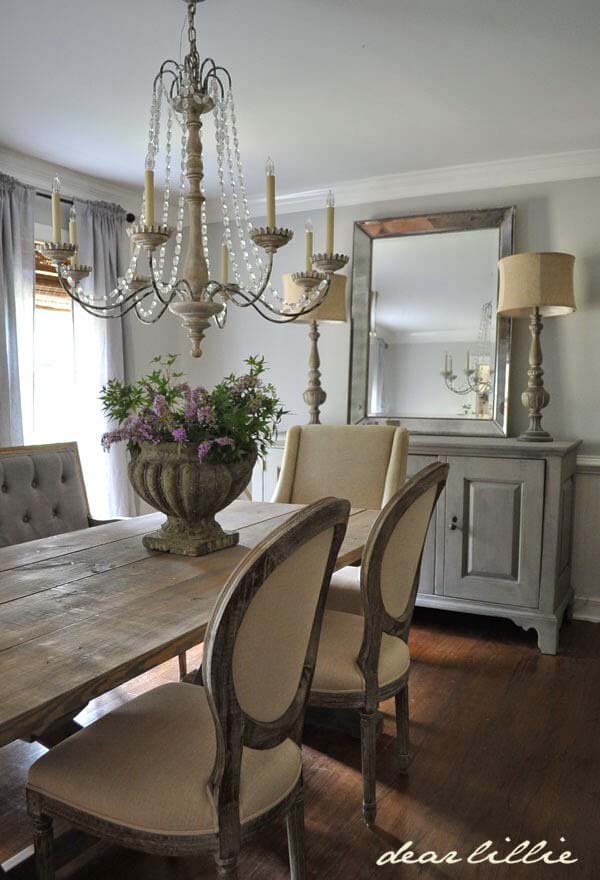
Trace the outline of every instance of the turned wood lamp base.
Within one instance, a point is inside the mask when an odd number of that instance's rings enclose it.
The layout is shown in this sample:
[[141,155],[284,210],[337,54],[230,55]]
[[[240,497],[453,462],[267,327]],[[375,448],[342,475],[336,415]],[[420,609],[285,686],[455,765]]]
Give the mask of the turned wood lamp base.
[[551,442],[554,438],[541,426],[542,416],[542,409],[548,405],[551,396],[544,387],[542,363],[543,361],[540,338],[543,325],[540,314],[540,310],[536,307],[532,311],[529,322],[529,326],[531,334],[531,344],[529,356],[528,385],[521,397],[522,403],[528,410],[529,424],[528,429],[517,438],[521,441],[530,442]]
[[311,344],[309,358],[309,363],[308,386],[303,395],[303,399],[309,408],[309,424],[321,425],[320,418],[320,408],[327,399],[326,393],[321,386],[320,375],[320,358],[318,350],[318,340],[320,336],[318,328],[318,322],[314,320],[310,322],[309,337]]

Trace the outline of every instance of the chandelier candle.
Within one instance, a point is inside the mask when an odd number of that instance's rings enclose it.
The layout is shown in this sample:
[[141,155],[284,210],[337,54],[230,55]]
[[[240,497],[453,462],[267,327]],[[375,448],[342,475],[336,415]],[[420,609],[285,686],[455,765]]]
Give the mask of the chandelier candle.
[[[71,245],[78,246],[77,217],[75,206],[70,208],[69,225],[69,241]],[[75,253],[71,259],[71,266],[74,267],[77,265],[77,256]]]
[[306,239],[306,258],[305,269],[306,273],[310,273],[312,270],[313,242],[313,226],[312,222],[309,218],[306,223],[305,231]]
[[61,215],[60,192],[60,180],[58,177],[54,177],[52,187],[51,201],[52,215],[52,230],[53,240],[56,244],[61,242]]
[[275,185],[275,170],[273,160],[269,157],[265,165],[266,179],[266,215],[268,228],[275,228],[276,224],[276,208]]
[[[40,252],[55,265],[64,291],[88,313],[104,318],[120,318],[132,310],[143,324],[157,323],[168,310],[179,317],[190,338],[192,356],[199,357],[205,330],[213,323],[223,329],[229,307],[252,308],[271,323],[288,323],[318,307],[329,293],[332,274],[349,261],[344,255],[311,255],[312,269],[300,274],[304,282],[302,299],[289,301],[272,287],[274,255],[293,238],[293,230],[276,226],[275,173],[271,158],[266,163],[266,227],[252,226],[239,143],[239,134],[231,77],[227,70],[209,57],[202,61],[197,48],[196,16],[197,0],[185,0],[188,49],[182,61],[164,60],[154,78],[150,108],[143,193],[139,222],[128,229],[132,247],[128,269],[112,291],[84,292],[80,281],[91,272],[91,267],[69,265],[77,246],[60,242],[60,207],[58,189],[53,197],[53,241],[40,244]],[[220,281],[218,259],[215,274],[211,277],[209,258],[209,232],[205,200],[202,131],[202,116],[211,113],[215,131],[217,184],[219,190],[225,249],[221,249]],[[159,198],[155,190],[155,168],[162,151],[164,159],[164,188]],[[187,254],[182,258],[185,210],[188,214]],[[327,219],[331,229],[329,251],[333,250],[333,211]],[[167,223],[175,201],[176,221],[172,229]],[[171,237],[175,242],[168,262],[166,248]],[[175,163],[178,171],[171,179]]]
[[154,180],[154,163],[152,157],[148,156],[146,160],[145,170],[144,205],[144,216],[146,227],[153,227],[155,220]]
[[326,249],[326,255],[334,255],[334,223],[335,201],[333,191],[329,190],[326,201],[327,215]]

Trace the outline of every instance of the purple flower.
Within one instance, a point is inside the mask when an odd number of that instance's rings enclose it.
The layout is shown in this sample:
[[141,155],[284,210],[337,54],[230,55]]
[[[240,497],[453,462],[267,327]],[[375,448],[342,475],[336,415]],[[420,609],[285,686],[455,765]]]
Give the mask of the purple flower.
[[241,393],[253,389],[260,387],[263,383],[259,377],[247,374],[238,378],[236,384],[237,391]]
[[209,406],[200,406],[197,411],[197,419],[199,423],[206,425],[212,423],[214,420],[215,416],[213,408]]
[[205,461],[210,451],[212,445],[212,441],[206,440],[199,444],[198,449],[198,457],[201,462]]
[[124,439],[124,435],[122,429],[117,429],[112,431],[107,432],[102,435],[101,442],[102,446],[105,451],[109,451],[112,445],[116,442],[118,442]]
[[188,442],[187,430],[183,427],[178,427],[172,431],[172,436],[175,441],[179,443]]
[[158,394],[154,397],[152,409],[155,415],[160,418],[166,414],[168,408],[166,400],[164,395]]
[[218,437],[213,442],[222,447],[227,446],[235,447],[234,439],[227,437]]

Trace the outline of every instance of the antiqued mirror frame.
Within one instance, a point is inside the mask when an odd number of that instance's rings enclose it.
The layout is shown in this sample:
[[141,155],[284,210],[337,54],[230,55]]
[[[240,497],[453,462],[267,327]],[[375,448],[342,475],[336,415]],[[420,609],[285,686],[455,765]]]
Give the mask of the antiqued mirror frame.
[[355,221],[354,228],[353,261],[351,299],[351,327],[348,423],[385,423],[402,425],[413,433],[432,434],[489,436],[507,436],[508,399],[511,335],[511,320],[500,316],[496,317],[496,351],[493,414],[491,419],[404,417],[400,415],[369,417],[367,408],[369,381],[369,337],[371,304],[373,241],[382,238],[446,233],[494,228],[499,230],[499,259],[514,253],[514,230],[515,207],[402,216],[391,218]]

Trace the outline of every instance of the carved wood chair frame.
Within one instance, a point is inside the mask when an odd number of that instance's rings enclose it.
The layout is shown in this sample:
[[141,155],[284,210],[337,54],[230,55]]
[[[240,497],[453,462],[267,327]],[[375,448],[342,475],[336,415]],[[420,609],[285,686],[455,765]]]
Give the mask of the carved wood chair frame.
[[[350,509],[349,501],[327,498],[307,506],[274,531],[248,554],[232,575],[217,602],[207,631],[203,676],[217,736],[217,754],[209,785],[218,813],[218,831],[196,836],[174,836],[140,831],[99,819],[32,790],[27,790],[28,811],[33,820],[38,880],[54,880],[52,816],[60,817],[94,836],[108,839],[126,847],[164,856],[190,856],[207,849],[214,853],[220,876],[235,880],[241,842],[277,818],[286,815],[292,880],[303,880],[305,873],[302,779],[284,800],[257,818],[241,825],[239,812],[242,748],[269,749],[289,738],[300,744],[308,695],[313,676],[328,587],[346,530]],[[301,546],[330,528],[334,531],[297,692],[284,714],[272,723],[259,722],[243,712],[236,695],[233,676],[233,654],[238,633],[248,607],[268,577]]]
[[437,487],[430,515],[423,535],[424,539],[439,498],[445,486],[449,469],[448,463],[434,462],[424,468],[405,484],[382,510],[372,527],[367,540],[361,568],[360,586],[364,620],[364,634],[357,662],[365,682],[365,689],[354,693],[310,693],[309,705],[332,709],[358,709],[361,714],[361,744],[363,771],[363,815],[368,825],[374,823],[376,812],[375,783],[375,757],[379,703],[392,697],[396,699],[397,743],[397,757],[401,769],[406,770],[409,762],[408,743],[408,671],[398,679],[380,688],[378,680],[378,668],[382,637],[384,633],[407,642],[418,588],[425,540],[424,540],[410,593],[403,614],[398,618],[392,617],[385,608],[381,592],[381,569],[386,549],[398,523],[416,501],[432,488]]

